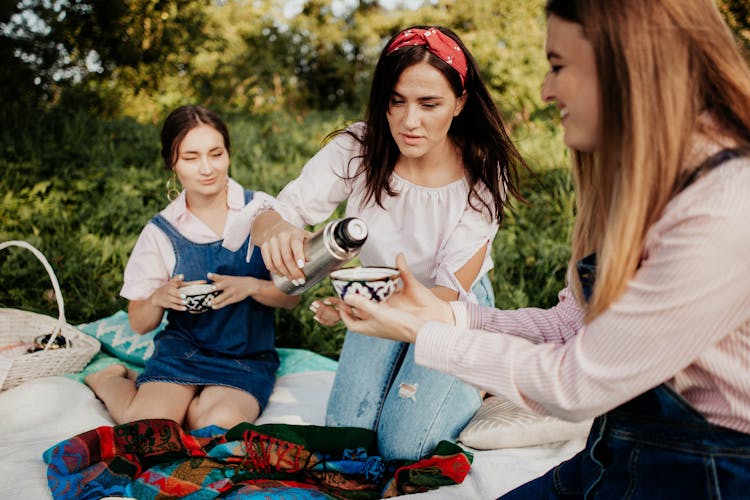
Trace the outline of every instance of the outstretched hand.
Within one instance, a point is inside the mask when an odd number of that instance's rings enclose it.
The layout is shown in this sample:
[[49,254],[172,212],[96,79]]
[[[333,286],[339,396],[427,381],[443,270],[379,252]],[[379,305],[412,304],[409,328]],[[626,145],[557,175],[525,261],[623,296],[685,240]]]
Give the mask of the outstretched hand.
[[317,300],[312,303],[309,308],[314,314],[314,320],[325,326],[332,326],[338,323],[341,319],[341,318],[338,308],[346,306],[341,300],[336,297],[328,297],[322,300]]
[[436,321],[454,324],[453,311],[448,302],[438,297],[415,277],[408,267],[404,253],[399,253],[396,258],[396,266],[399,270],[402,283],[401,289],[386,300],[389,305],[410,313],[426,321]]
[[406,342],[414,342],[418,332],[426,321],[454,322],[452,309],[448,303],[440,299],[417,280],[408,268],[405,257],[400,253],[396,260],[396,267],[400,270],[403,286],[401,290],[390,297],[386,302],[377,303],[355,294],[346,296],[344,306],[339,302],[338,310],[342,319],[350,330],[362,334]]

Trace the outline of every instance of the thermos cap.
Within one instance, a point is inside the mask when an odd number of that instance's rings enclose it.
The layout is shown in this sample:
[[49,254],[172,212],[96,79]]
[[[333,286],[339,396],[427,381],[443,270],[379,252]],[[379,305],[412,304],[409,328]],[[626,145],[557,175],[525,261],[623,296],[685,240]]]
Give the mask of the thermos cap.
[[362,241],[366,240],[368,235],[368,231],[366,226],[363,221],[359,219],[354,218],[349,220],[345,227],[345,231],[352,240],[358,240]]
[[358,248],[363,245],[368,235],[367,225],[361,219],[355,218],[347,218],[340,223],[334,232],[334,236],[337,241],[343,248],[350,249]]

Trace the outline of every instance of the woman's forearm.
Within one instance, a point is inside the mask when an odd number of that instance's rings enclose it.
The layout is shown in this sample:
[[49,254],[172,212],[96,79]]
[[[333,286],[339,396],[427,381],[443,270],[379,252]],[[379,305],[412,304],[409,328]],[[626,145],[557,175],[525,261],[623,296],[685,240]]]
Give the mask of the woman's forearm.
[[277,288],[272,281],[250,278],[253,281],[250,295],[253,299],[262,304],[271,307],[280,307],[290,309],[296,306],[300,300],[299,296],[286,295]]
[[129,302],[128,311],[128,316],[130,324],[132,330],[139,334],[145,334],[156,328],[161,323],[164,312],[164,308],[152,305],[148,299],[144,300],[133,300]]
[[284,220],[279,213],[274,210],[267,210],[257,215],[251,227],[251,234],[254,245],[260,246],[264,243],[280,229],[287,226],[294,227]]

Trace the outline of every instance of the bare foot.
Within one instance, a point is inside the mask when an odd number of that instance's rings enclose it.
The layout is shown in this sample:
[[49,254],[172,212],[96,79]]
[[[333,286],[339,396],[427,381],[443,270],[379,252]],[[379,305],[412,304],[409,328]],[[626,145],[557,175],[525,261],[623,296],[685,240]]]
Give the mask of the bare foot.
[[85,376],[84,383],[94,390],[96,393],[96,389],[104,380],[115,377],[127,378],[128,372],[127,368],[123,365],[119,364],[114,364],[109,366],[108,366],[101,370]]

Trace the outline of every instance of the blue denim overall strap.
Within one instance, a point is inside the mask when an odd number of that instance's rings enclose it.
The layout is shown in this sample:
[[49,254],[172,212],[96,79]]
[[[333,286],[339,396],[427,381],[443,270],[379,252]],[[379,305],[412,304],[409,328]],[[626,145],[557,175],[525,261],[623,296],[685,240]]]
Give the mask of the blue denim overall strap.
[[710,156],[688,174],[682,181],[677,183],[675,194],[683,190],[698,179],[701,176],[728,161],[735,158],[742,156],[750,155],[750,149],[746,148],[731,148],[727,149],[723,149],[713,155]]
[[[218,309],[199,314],[170,310],[167,314],[168,323],[163,333],[177,334],[203,350],[239,358],[274,350],[275,318],[273,309],[257,302],[250,297],[240,302]],[[176,264],[172,275],[183,274],[186,281],[207,279],[207,273],[211,272],[222,275],[241,276],[250,276],[265,280],[269,279],[270,275],[263,262],[259,249],[255,248],[249,262],[245,259],[249,243],[247,239],[241,248],[234,252],[222,247],[222,240],[205,244],[192,242],[173,227],[165,218],[158,214],[150,221],[167,235],[171,242],[175,253]],[[245,191],[246,202],[252,199],[253,192]]]
[[[661,384],[595,419],[584,450],[542,476],[504,495],[502,499],[579,499],[584,498],[625,499],[705,498],[709,499],[750,498],[750,435],[717,426],[709,422],[667,384]],[[584,299],[590,300],[596,276],[596,254],[590,254],[576,263]],[[736,150],[722,150],[697,168],[679,188],[683,189],[705,172],[748,151]]]

